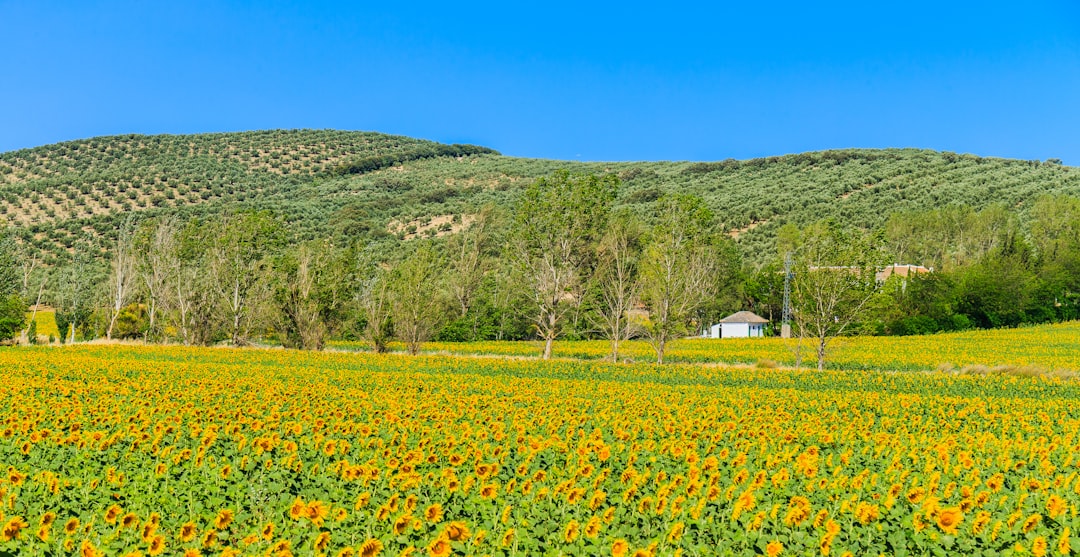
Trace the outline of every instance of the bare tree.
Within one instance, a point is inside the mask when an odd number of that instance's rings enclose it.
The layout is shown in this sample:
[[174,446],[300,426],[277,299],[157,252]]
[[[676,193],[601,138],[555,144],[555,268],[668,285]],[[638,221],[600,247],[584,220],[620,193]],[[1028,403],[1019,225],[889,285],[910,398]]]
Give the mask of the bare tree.
[[509,255],[529,297],[533,324],[544,342],[543,359],[551,358],[554,341],[560,334],[567,312],[582,295],[583,278],[591,274],[591,267],[595,253],[593,244],[606,222],[608,211],[618,185],[618,179],[611,175],[600,177],[594,175],[572,176],[567,171],[559,171],[549,177],[539,179],[525,191],[516,211],[514,233],[508,247]]
[[327,332],[327,327],[321,316],[318,295],[320,270],[326,265],[325,259],[329,257],[328,250],[319,249],[323,246],[314,246],[305,244],[298,247],[294,256],[288,258],[285,264],[279,270],[283,276],[283,287],[279,291],[278,295],[282,302],[283,315],[286,321],[281,328],[295,337],[286,345],[294,345],[302,349],[317,350],[322,348]]
[[168,315],[184,345],[201,345],[210,343],[220,320],[214,310],[213,279],[206,271],[209,262],[207,231],[196,222],[189,222],[178,234],[175,249],[170,252],[164,264],[167,270],[165,296],[171,309]]
[[356,258],[356,285],[354,300],[363,321],[363,335],[371,344],[376,353],[387,352],[389,342],[393,335],[392,308],[392,300],[389,286],[391,269],[377,259],[369,248],[360,252]]
[[108,325],[106,331],[106,338],[111,340],[116,321],[121,312],[130,302],[134,295],[137,282],[134,237],[134,224],[129,221],[120,228],[115,246],[112,254],[111,269],[108,284],[109,302],[108,311]]
[[449,258],[445,273],[447,290],[460,312],[460,317],[466,316],[482,283],[487,271],[487,253],[490,249],[493,208],[485,207],[463,231],[450,237],[447,242],[447,250]]
[[169,273],[176,271],[175,259],[176,255],[177,229],[176,223],[170,219],[164,219],[157,221],[147,221],[139,230],[136,236],[136,269],[139,276],[140,285],[146,297],[148,322],[147,339],[159,337],[160,321],[158,317],[161,313],[167,313],[170,308],[168,292]]
[[594,316],[594,323],[610,341],[612,362],[618,362],[620,342],[629,339],[640,327],[630,318],[630,314],[640,299],[641,285],[638,275],[638,259],[643,231],[641,225],[628,214],[622,214],[612,219],[600,241],[598,252],[598,265],[595,277],[599,300]]
[[828,344],[833,338],[842,334],[855,321],[861,317],[875,292],[876,270],[882,262],[881,254],[872,238],[856,231],[843,229],[832,220],[812,225],[804,231],[798,248],[793,287],[793,306],[796,323],[800,330],[800,346],[803,335],[814,338],[818,370],[824,370]]
[[717,279],[713,276],[718,270],[717,256],[710,243],[713,232],[713,215],[699,198],[686,195],[674,195],[663,198],[658,205],[657,222],[653,229],[642,265],[642,298],[650,313],[645,333],[657,356],[657,363],[662,365],[668,342],[685,334],[690,328],[690,322],[698,308],[716,293]]
[[414,355],[418,353],[422,343],[430,339],[434,332],[442,315],[440,267],[440,258],[430,246],[423,245],[396,267],[391,276],[390,290],[392,305],[392,312],[395,334],[406,343],[409,353]]

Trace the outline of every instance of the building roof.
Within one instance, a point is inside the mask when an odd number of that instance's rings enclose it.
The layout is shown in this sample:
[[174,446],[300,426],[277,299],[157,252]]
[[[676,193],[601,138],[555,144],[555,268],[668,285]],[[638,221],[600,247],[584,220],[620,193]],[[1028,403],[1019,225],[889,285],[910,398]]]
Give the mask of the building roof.
[[739,311],[720,320],[719,323],[750,323],[755,324],[768,323],[768,320],[757,315],[749,311]]
[[933,271],[921,265],[901,264],[893,264],[876,273],[876,277],[878,281],[884,281],[894,274],[905,278],[915,274],[929,273]]

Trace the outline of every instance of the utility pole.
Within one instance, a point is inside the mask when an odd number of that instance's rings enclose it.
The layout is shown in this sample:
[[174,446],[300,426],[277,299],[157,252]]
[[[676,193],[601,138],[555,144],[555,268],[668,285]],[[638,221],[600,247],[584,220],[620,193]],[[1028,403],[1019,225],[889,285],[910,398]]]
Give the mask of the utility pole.
[[791,321],[792,317],[791,300],[791,280],[793,276],[792,267],[792,255],[790,251],[785,256],[783,301],[781,333],[781,338],[791,338]]

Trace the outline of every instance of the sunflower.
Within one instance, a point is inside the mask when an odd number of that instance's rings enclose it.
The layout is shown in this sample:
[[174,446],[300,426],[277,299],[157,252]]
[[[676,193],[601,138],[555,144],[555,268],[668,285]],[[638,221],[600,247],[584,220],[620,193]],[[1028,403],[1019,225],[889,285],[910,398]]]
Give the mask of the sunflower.
[[181,526],[179,535],[179,539],[185,543],[190,541],[195,538],[196,532],[196,528],[195,524],[191,522],[187,522]]
[[8,479],[11,484],[15,486],[21,485],[25,480],[27,476],[17,471],[12,467],[9,467],[8,472]]
[[667,542],[672,543],[678,541],[683,535],[685,531],[685,523],[679,522],[673,525],[667,536]]
[[192,548],[184,550],[183,557],[201,557],[201,553],[198,549]]
[[487,499],[493,499],[497,496],[498,492],[498,486],[493,484],[487,484],[481,488],[480,493],[481,497]]
[[577,520],[571,520],[567,525],[564,531],[564,541],[567,543],[572,543],[579,537],[580,533],[580,525]]
[[766,545],[766,555],[769,557],[775,557],[781,554],[784,548],[782,543],[776,540],[773,540]]
[[1062,532],[1061,536],[1057,544],[1057,550],[1060,555],[1068,555],[1071,551],[1070,528],[1066,527]]
[[316,551],[320,553],[325,551],[331,539],[330,533],[325,531],[319,533],[315,538],[313,542],[313,547]]
[[597,516],[592,516],[586,524],[584,531],[584,535],[589,538],[592,539],[596,538],[599,533],[602,524],[600,518]]
[[628,554],[629,550],[629,545],[627,541],[622,539],[617,539],[619,540],[615,540],[612,546],[612,557],[624,557]]
[[80,521],[76,518],[70,518],[65,524],[64,528],[64,532],[69,535],[75,533],[78,529],[80,525]]
[[1046,557],[1048,549],[1048,544],[1046,540],[1043,536],[1037,536],[1033,541],[1031,549],[1033,557]]
[[505,547],[509,546],[513,541],[515,535],[515,531],[513,528],[509,528],[503,535],[500,540],[500,546]]
[[595,511],[605,501],[607,496],[605,492],[600,490],[596,490],[590,497],[589,504],[590,509]]
[[443,510],[441,504],[436,503],[427,507],[424,512],[424,516],[425,520],[432,524],[437,524],[443,518]]
[[217,532],[213,529],[208,529],[204,534],[202,538],[201,545],[207,548],[213,547],[218,542],[217,536]]
[[298,496],[291,505],[289,511],[289,516],[294,520],[298,520],[301,518],[306,516],[306,511],[307,507],[303,500]]
[[160,555],[164,551],[165,547],[165,541],[163,536],[158,535],[153,538],[149,543],[148,554],[152,556]]
[[382,551],[383,545],[381,541],[377,539],[369,539],[362,544],[359,549],[359,555],[362,557],[375,557]]
[[454,521],[445,526],[444,533],[447,538],[452,541],[462,541],[468,539],[470,534],[468,529],[464,522],[458,521]]
[[395,535],[401,535],[407,530],[411,523],[413,519],[411,516],[406,514],[398,517],[394,522],[392,528]]
[[106,522],[110,524],[115,524],[117,520],[120,516],[122,514],[122,510],[119,506],[114,504],[108,508],[106,512],[104,517]]
[[433,541],[428,547],[428,552],[431,557],[445,557],[451,554],[452,549],[448,540],[444,537],[440,537]]
[[956,535],[959,524],[963,521],[963,515],[959,508],[951,507],[939,511],[936,518],[936,522],[939,528],[944,532],[951,535]]
[[51,526],[55,522],[56,518],[56,513],[49,511],[42,516],[40,520],[40,526]]
[[1021,529],[1023,533],[1027,533],[1034,529],[1042,520],[1042,516],[1039,514],[1033,514],[1026,519]]
[[129,512],[120,518],[120,523],[121,527],[126,528],[135,528],[138,524],[139,520],[136,514]]
[[102,557],[103,553],[94,547],[94,545],[88,540],[84,540],[80,547],[80,557]]
[[307,504],[305,511],[305,516],[311,520],[315,525],[321,525],[329,515],[330,511],[330,507],[325,503],[321,501],[312,501]]
[[224,530],[231,524],[234,519],[234,512],[229,509],[222,509],[217,515],[214,522],[214,527],[219,530]]
[[1046,507],[1048,516],[1053,519],[1065,513],[1067,510],[1068,505],[1064,499],[1056,495],[1051,495],[1048,500]]
[[260,533],[261,537],[265,540],[270,540],[273,536],[274,527],[273,523],[266,523],[263,527]]
[[990,521],[991,517],[990,513],[986,511],[981,511],[976,514],[972,524],[972,533],[976,535],[981,534]]

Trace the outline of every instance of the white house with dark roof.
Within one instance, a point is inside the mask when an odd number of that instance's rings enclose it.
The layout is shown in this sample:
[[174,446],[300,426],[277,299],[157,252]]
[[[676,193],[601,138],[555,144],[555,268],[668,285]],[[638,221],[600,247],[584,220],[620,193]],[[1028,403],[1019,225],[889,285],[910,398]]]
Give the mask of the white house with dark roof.
[[769,321],[749,311],[740,311],[722,319],[707,330],[703,336],[705,338],[737,338],[760,337],[764,336],[764,327]]

